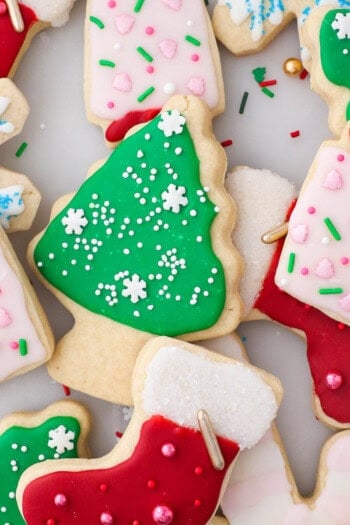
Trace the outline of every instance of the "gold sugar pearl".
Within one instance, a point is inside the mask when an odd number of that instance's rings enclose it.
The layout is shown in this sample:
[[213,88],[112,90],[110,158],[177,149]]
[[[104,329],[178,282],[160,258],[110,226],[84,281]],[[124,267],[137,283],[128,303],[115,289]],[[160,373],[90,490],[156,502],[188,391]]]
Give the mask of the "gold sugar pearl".
[[283,69],[285,74],[292,77],[297,76],[303,71],[303,66],[301,60],[297,58],[289,58],[287,59],[286,59],[283,65]]

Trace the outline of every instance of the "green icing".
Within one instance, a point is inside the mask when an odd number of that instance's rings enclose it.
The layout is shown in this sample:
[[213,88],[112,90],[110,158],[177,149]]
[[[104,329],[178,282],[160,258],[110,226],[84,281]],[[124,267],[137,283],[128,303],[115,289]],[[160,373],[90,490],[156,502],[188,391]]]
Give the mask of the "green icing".
[[199,160],[184,118],[177,111],[161,114],[139,131],[123,141],[103,166],[86,181],[63,211],[50,223],[35,249],[34,258],[39,270],[48,281],[73,300],[91,311],[132,327],[153,333],[174,336],[211,327],[217,320],[224,307],[226,294],[224,273],[221,263],[213,251],[210,235],[210,228],[218,210],[208,199],[207,188],[203,188],[200,181]]
[[346,112],[346,121],[350,121],[350,101],[347,105]]
[[11,427],[0,436],[0,525],[26,525],[18,508],[16,500],[16,492],[20,477],[27,468],[46,459],[67,458],[74,458],[78,456],[77,449],[77,444],[80,433],[79,421],[72,417],[57,416],[49,419],[39,426],[27,428],[18,426]]
[[350,27],[350,9],[335,9],[328,12],[323,19],[320,31],[320,46],[321,62],[324,74],[329,81],[336,85],[350,88],[350,32],[348,28]]

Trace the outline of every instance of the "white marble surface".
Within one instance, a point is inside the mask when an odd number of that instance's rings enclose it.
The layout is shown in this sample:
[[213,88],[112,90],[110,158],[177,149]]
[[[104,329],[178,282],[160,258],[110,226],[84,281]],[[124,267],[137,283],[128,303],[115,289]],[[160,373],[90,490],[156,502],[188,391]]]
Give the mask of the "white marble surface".
[[[28,242],[47,222],[51,206],[56,198],[77,188],[85,177],[89,165],[108,154],[100,130],[86,121],[83,100],[83,36],[84,0],[77,0],[70,23],[62,29],[46,31],[37,36],[19,68],[15,80],[30,102],[31,114],[22,134],[1,148],[0,159],[4,166],[27,174],[42,192],[44,198],[31,232],[12,235],[12,240],[22,261]],[[234,58],[221,47],[227,100],[227,111],[214,124],[218,140],[233,138],[234,145],[226,149],[230,166],[241,164],[270,169],[288,177],[300,186],[315,153],[322,140],[330,136],[327,126],[327,112],[324,103],[309,91],[308,81],[285,77],[281,65],[286,58],[299,55],[296,27],[291,25],[264,53],[244,58]],[[330,431],[314,419],[311,404],[311,386],[303,341],[286,330],[271,323],[243,324],[238,331],[246,338],[247,349],[253,363],[278,375],[284,384],[285,398],[277,419],[300,490],[306,495],[313,490],[315,474],[320,448]],[[15,410],[26,409],[38,409],[64,396],[61,386],[53,382],[44,367],[0,386],[0,416]],[[92,411],[94,422],[92,449],[95,456],[107,452],[116,441],[115,432],[123,430],[125,424],[122,410],[115,406],[72,391],[72,398],[83,401]],[[59,303],[34,280],[34,284],[47,311],[57,337],[62,336],[71,325],[72,319]],[[267,78],[277,78],[278,84],[271,88],[277,95],[272,99],[261,93],[250,71],[259,66],[267,67]],[[237,113],[244,90],[250,92],[244,116]],[[21,158],[15,158],[15,152],[24,140],[29,146]],[[292,140],[289,132],[299,128],[302,136]]]

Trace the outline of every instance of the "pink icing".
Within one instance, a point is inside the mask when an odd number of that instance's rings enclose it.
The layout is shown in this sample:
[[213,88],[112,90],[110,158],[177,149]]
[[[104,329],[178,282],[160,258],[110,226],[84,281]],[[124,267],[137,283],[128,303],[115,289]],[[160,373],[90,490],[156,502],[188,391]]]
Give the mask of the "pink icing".
[[121,14],[123,15],[118,15],[115,20],[117,31],[122,35],[124,35],[130,32],[133,26],[135,21],[134,17],[131,16],[127,14]]
[[170,8],[176,11],[178,11],[181,9],[182,5],[182,0],[162,0],[165,5]]
[[299,225],[297,225],[292,228],[290,232],[292,239],[296,242],[301,244],[305,242],[307,238],[308,234],[308,229],[307,225],[303,224]]
[[127,92],[131,91],[132,87],[132,83],[128,74],[124,73],[118,73],[115,77],[113,84],[113,87],[118,90],[123,92]]
[[[35,328],[29,316],[26,306],[26,302],[22,286],[17,276],[10,266],[0,247],[0,285],[1,289],[0,302],[0,380],[3,380],[22,369],[30,365],[44,361],[46,352],[39,338]],[[27,354],[23,356],[20,355],[18,341],[23,338],[27,344]]]
[[201,96],[204,94],[205,90],[205,86],[204,79],[199,77],[193,77],[187,82],[186,86],[192,94],[197,96]]
[[335,169],[332,169],[326,176],[323,183],[323,186],[328,189],[333,191],[341,189],[343,186],[343,179],[340,173]]
[[159,43],[159,47],[163,55],[167,58],[172,59],[176,54],[177,49],[177,45],[176,41],[169,39],[165,39]]
[[323,279],[327,279],[331,278],[334,274],[335,273],[333,264],[332,263],[328,258],[324,258],[318,263],[315,270],[315,274],[319,277]]
[[[144,112],[161,108],[167,101],[169,96],[163,87],[174,84],[176,93],[185,95],[195,93],[203,97],[211,109],[217,108],[219,100],[219,89],[216,79],[216,70],[211,48],[212,29],[208,24],[206,9],[202,0],[194,0],[183,2],[172,0],[148,0],[143,3],[139,12],[134,12],[134,3],[127,0],[118,0],[116,7],[112,10],[105,1],[92,0],[88,3],[87,24],[88,47],[87,66],[88,104],[91,114],[100,119],[111,122],[122,121],[129,113]],[[130,86],[130,90],[119,90],[113,85],[117,74],[127,75],[130,82],[123,82],[123,86]],[[103,29],[89,21],[90,16],[95,17],[103,23]],[[137,99],[150,88],[154,88],[146,98]],[[109,67],[101,65],[100,60],[109,62],[113,65]],[[114,107],[108,105],[108,101],[114,101]],[[188,21],[194,22],[188,26]]]
[[[289,233],[286,238],[275,277],[276,284],[285,291],[302,302],[319,309],[331,317],[342,320],[345,324],[350,324],[350,279],[348,259],[344,254],[350,251],[350,185],[346,182],[350,171],[350,156],[342,149],[327,145],[321,148],[316,158],[312,173],[307,178],[289,222]],[[299,231],[299,225],[305,225],[309,231],[307,237],[302,244],[295,237],[295,231]],[[301,275],[301,268],[315,269],[306,275]],[[294,254],[294,264],[290,266],[291,254]],[[310,209],[314,209],[318,212],[310,214]]]

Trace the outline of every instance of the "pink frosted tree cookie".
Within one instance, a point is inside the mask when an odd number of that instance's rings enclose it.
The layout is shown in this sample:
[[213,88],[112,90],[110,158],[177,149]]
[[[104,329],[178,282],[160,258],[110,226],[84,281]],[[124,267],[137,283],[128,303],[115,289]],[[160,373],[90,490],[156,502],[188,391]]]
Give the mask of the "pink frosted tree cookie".
[[[53,350],[53,338],[45,315],[39,303],[32,286],[19,262],[3,228],[10,232],[28,229],[33,221],[40,201],[40,195],[38,191],[25,176],[10,171],[0,167],[0,320],[0,381],[7,379],[30,370],[40,365],[50,358]],[[28,115],[29,109],[27,103],[23,96],[8,78],[0,79],[0,145],[20,132]]]
[[147,121],[156,115],[171,96],[177,94],[199,96],[206,101],[214,116],[224,110],[224,96],[219,55],[204,2],[200,0],[89,0],[87,7],[86,30],[86,104],[89,120],[101,126],[105,131],[106,140],[113,143],[122,139],[126,133],[133,125]]

